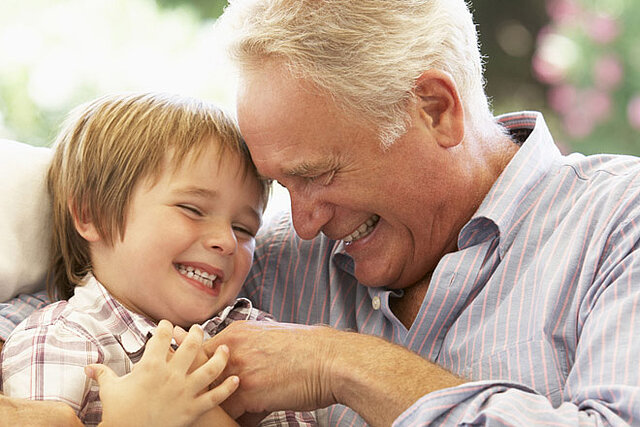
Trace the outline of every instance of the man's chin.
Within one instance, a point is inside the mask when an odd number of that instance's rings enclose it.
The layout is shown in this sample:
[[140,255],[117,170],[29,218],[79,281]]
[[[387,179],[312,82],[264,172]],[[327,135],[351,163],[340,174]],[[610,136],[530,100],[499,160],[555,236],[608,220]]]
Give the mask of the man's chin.
[[355,272],[354,270],[355,276],[359,283],[367,287],[376,288],[385,287],[391,289],[399,289],[405,287],[398,283],[397,279],[390,275],[388,271],[376,274],[372,269],[368,269],[363,266],[360,269],[356,261]]
[[384,287],[390,289],[403,289],[412,286],[421,281],[429,274],[427,272],[423,275],[419,272],[401,272],[394,275],[390,269],[382,270],[378,269],[376,273],[375,268],[367,268],[362,262],[359,266],[356,260],[354,274],[359,283],[367,287],[376,288]]

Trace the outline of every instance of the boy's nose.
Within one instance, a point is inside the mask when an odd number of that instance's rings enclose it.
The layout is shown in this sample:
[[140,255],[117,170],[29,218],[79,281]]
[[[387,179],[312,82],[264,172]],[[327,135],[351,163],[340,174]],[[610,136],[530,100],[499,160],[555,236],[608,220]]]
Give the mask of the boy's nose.
[[210,229],[204,240],[204,244],[207,249],[217,251],[225,255],[230,255],[234,253],[237,246],[237,239],[230,224],[225,226],[217,226]]

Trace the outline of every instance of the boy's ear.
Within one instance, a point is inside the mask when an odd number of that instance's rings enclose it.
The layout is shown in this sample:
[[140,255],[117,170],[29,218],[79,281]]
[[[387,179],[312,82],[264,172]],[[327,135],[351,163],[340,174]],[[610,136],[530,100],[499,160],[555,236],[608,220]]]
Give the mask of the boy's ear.
[[88,242],[96,242],[100,240],[100,235],[94,224],[89,217],[84,206],[80,207],[75,203],[69,199],[68,204],[68,208],[72,216],[76,231]]
[[448,74],[437,70],[427,70],[417,79],[414,93],[417,99],[416,107],[420,118],[427,129],[433,132],[438,144],[446,148],[450,148],[457,145],[463,140],[465,131],[464,126],[464,112],[455,82]]

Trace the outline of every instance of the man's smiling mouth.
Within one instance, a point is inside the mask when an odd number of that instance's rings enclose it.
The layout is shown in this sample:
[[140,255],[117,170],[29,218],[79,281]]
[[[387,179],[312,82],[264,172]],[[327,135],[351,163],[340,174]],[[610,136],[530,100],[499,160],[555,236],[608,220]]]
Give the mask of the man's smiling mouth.
[[368,220],[363,223],[354,231],[342,239],[345,243],[349,244],[366,236],[371,233],[379,221],[380,219],[379,215],[373,214]]

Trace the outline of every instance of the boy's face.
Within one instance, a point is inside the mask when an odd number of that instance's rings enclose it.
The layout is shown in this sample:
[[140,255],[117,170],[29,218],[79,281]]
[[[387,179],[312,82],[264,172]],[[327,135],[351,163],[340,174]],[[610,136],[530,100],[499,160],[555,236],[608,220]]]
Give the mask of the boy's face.
[[190,157],[174,172],[166,166],[158,181],[153,186],[143,179],[134,189],[127,214],[124,238],[110,245],[103,240],[90,243],[94,275],[126,307],[158,321],[163,318],[183,327],[202,322],[211,317],[235,299],[250,269],[255,245],[254,237],[260,225],[262,209],[259,182],[250,176],[243,179],[243,165],[238,155],[226,152],[220,162],[216,142],[199,157]]

